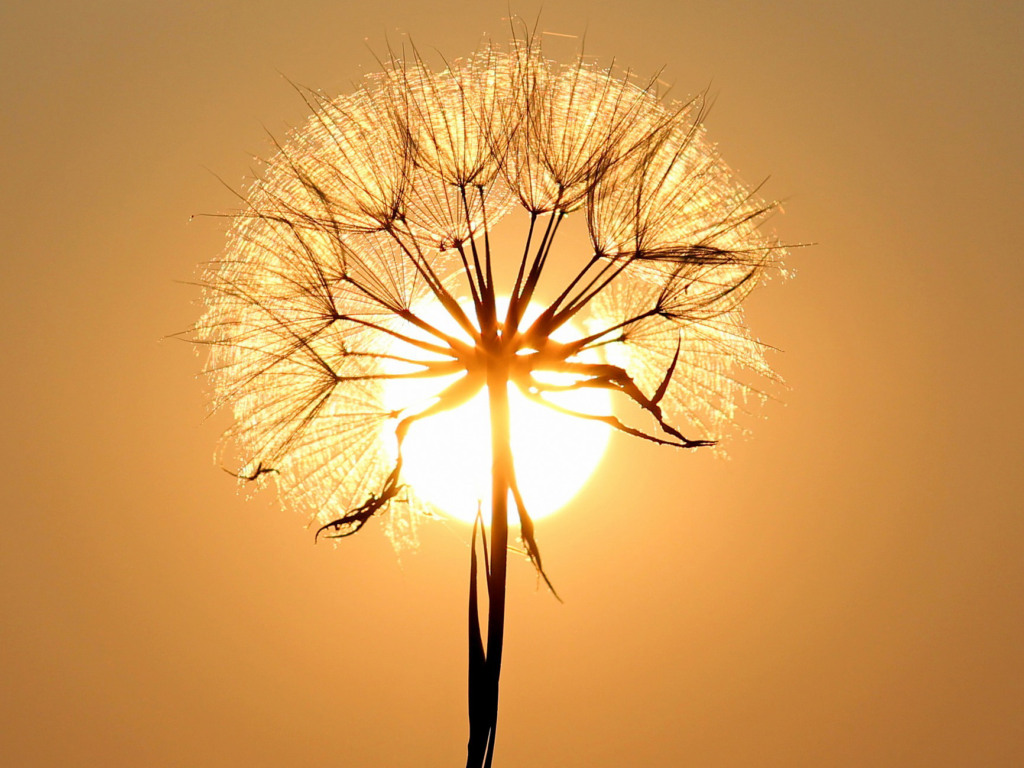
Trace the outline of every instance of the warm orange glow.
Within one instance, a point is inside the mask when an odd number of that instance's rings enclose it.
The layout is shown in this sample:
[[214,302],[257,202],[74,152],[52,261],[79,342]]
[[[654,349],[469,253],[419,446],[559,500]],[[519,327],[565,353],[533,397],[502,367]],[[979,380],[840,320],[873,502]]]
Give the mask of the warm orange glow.
[[[463,406],[419,422],[410,430],[403,447],[403,478],[418,495],[453,517],[472,524],[479,506],[486,522],[490,519],[491,470],[490,435],[487,393],[484,389]],[[592,475],[606,449],[610,429],[602,423],[585,421],[550,410],[531,401],[510,384],[512,443],[516,471],[523,497],[533,519],[543,518],[564,506]],[[384,399],[387,407],[397,408],[426,403],[453,379],[432,379],[391,380],[385,388]],[[549,400],[577,411],[596,414],[611,413],[611,403],[608,391],[591,389],[549,395]],[[419,313],[447,333],[460,334],[457,325],[440,309],[427,308]],[[571,338],[581,335],[570,323],[555,335]],[[394,443],[393,423],[387,423],[382,439]],[[532,303],[526,318],[539,313],[543,307]],[[510,511],[510,524],[516,524],[516,514]],[[393,371],[406,370],[395,364]]]

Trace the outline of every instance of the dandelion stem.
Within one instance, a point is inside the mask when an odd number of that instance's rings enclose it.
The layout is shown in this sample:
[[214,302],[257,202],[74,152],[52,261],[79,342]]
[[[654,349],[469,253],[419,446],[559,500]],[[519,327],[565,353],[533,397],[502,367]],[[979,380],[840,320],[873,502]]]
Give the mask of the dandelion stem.
[[[473,529],[470,570],[469,609],[468,613],[469,627],[468,703],[469,707],[470,734],[468,746],[467,768],[475,768],[480,765],[481,756],[486,752],[488,736],[490,732],[485,703],[487,687],[486,670],[486,658],[481,628],[478,587],[477,537],[479,532],[486,546],[486,533],[479,509]],[[488,568],[485,556],[485,570]]]
[[[469,695],[471,732],[468,748],[467,768],[490,768],[493,756],[497,717],[500,670],[502,658],[504,629],[508,538],[508,500],[512,469],[508,391],[509,373],[507,363],[502,359],[492,359],[487,375],[491,428],[492,460],[492,502],[490,536],[490,566],[487,573],[488,612],[486,647],[483,674],[474,671],[474,663],[480,663],[474,655],[474,620],[479,634],[479,618],[470,617],[470,654],[471,674]],[[474,590],[471,594],[471,609],[476,598]],[[475,574],[475,568],[471,573],[471,583]]]
[[486,759],[484,763],[485,768],[490,768],[493,755],[498,707],[499,681],[503,647],[508,539],[507,505],[512,461],[508,391],[508,371],[506,365],[491,364],[488,371],[488,386],[492,440],[492,505],[490,547],[491,559],[488,581],[488,629],[487,646],[488,704],[491,720],[490,735]]

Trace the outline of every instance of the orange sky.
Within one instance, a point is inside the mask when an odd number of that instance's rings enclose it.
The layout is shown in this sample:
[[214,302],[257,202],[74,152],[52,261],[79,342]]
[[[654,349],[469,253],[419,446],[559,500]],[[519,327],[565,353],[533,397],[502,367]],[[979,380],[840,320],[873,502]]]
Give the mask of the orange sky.
[[[775,224],[785,241],[818,243],[793,253],[796,280],[771,284],[752,298],[748,317],[758,336],[785,351],[772,357],[790,388],[726,461],[615,439],[595,482],[567,509],[537,526],[545,564],[565,604],[540,589],[527,561],[513,560],[496,766],[619,768],[623,766],[1016,766],[1024,763],[1024,521],[1022,477],[1022,160],[1024,15],[1019,4],[872,2],[835,10],[816,3],[549,2],[541,27],[586,35],[589,50],[646,74],[663,66],[679,98],[708,87],[718,98],[707,124],[730,164],[787,204]],[[306,107],[280,76],[335,92],[377,67],[363,40],[379,51],[403,31],[453,57],[468,53],[485,31],[502,41],[507,3],[396,3],[294,3],[39,3],[4,9],[0,18],[3,162],[4,441],[4,534],[0,539],[0,762],[12,766],[455,766],[464,761],[467,531],[457,524],[426,526],[420,550],[398,556],[374,524],[336,548],[320,543],[268,493],[248,500],[211,460],[224,418],[205,421],[199,359],[185,343],[160,340],[196,319],[195,265],[218,254],[224,235],[219,221],[189,215],[231,210],[236,201],[213,173],[235,188],[268,140],[304,118]],[[539,3],[516,5],[531,20]]]

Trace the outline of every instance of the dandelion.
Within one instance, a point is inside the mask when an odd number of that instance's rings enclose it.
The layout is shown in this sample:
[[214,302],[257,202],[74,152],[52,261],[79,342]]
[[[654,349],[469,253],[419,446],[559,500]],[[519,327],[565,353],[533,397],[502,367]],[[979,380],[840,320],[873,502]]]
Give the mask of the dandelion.
[[[737,180],[705,136],[703,99],[666,106],[653,81],[644,83],[578,58],[566,66],[546,60],[536,39],[527,36],[502,49],[489,44],[436,72],[416,53],[390,59],[352,95],[334,98],[299,88],[311,111],[309,120],[283,140],[245,195],[223,254],[204,274],[206,310],[192,335],[211,350],[206,368],[219,406],[235,415],[226,441],[241,458],[241,479],[274,480],[283,503],[312,515],[319,537],[345,538],[379,517],[396,540],[414,535],[416,521],[435,509],[403,475],[403,443],[416,425],[486,392],[490,418],[491,490],[489,527],[478,515],[470,564],[470,733],[467,766],[491,765],[496,725],[510,523],[539,574],[547,580],[510,445],[509,388],[542,407],[653,443],[690,449],[714,445],[735,423],[737,414],[772,374],[743,320],[740,303],[784,255],[781,245],[758,227],[774,207]],[[570,215],[585,223],[591,249],[532,314],[545,268],[562,257],[554,243]],[[491,241],[495,225],[518,211],[528,227],[524,244],[513,253]],[[562,394],[587,391],[608,392],[628,407],[599,414],[575,407]],[[426,402],[394,403],[387,387],[402,380],[433,384]],[[486,620],[477,596],[478,576],[486,585]]]

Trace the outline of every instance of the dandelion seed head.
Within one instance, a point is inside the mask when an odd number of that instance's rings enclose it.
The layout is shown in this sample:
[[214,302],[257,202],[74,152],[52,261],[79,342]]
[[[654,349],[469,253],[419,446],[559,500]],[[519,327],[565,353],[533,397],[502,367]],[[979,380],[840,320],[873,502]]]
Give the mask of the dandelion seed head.
[[[223,254],[204,274],[206,308],[193,337],[211,349],[206,367],[216,407],[230,409],[235,419],[225,442],[243,478],[271,469],[283,502],[346,534],[381,515],[395,540],[414,539],[416,518],[435,511],[402,481],[401,455],[381,437],[391,433],[399,446],[406,431],[431,415],[430,406],[396,406],[384,396],[397,340],[415,339],[404,363],[425,378],[461,375],[465,391],[482,386],[481,358],[505,356],[510,382],[544,405],[555,390],[550,374],[571,378],[574,388],[610,389],[628,402],[632,423],[608,413],[603,422],[630,435],[682,447],[702,445],[734,430],[775,377],[744,321],[741,302],[780,262],[785,250],[761,225],[774,206],[738,180],[705,134],[703,100],[668,106],[658,96],[658,80],[646,82],[578,58],[565,65],[546,60],[536,37],[499,48],[491,43],[437,71],[416,54],[393,59],[352,94],[334,97],[299,88],[313,114],[277,145],[234,219]],[[552,245],[561,220],[569,215],[585,222],[593,256],[536,321],[524,322],[515,304],[531,302],[539,273],[560,255]],[[531,240],[522,255],[493,247],[488,237],[500,220],[517,213],[530,221]],[[414,308],[430,302],[444,306],[472,338],[461,342],[422,319]],[[520,268],[515,285],[497,286],[490,271],[492,260],[509,259]],[[550,341],[559,328],[580,319],[585,330],[574,342]],[[444,390],[433,396],[436,409],[455,407],[465,392]],[[507,314],[496,310],[499,294],[513,297]]]

